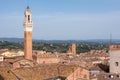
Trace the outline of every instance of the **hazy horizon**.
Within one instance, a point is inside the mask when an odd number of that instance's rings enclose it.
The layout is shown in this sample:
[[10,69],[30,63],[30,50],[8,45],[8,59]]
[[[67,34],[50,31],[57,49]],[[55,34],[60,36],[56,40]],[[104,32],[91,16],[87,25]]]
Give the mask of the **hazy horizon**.
[[[35,40],[111,40],[109,39],[96,39],[98,38],[94,39],[96,38],[92,39],[40,39],[32,38]],[[1,40],[3,38],[8,39],[24,39],[24,37],[0,37]],[[120,39],[112,39],[115,40],[120,40]]]
[[97,39],[110,39],[110,34],[112,34],[112,39],[120,39],[120,4],[119,6],[120,0],[114,0],[116,1],[110,0],[99,0],[101,1],[93,0],[58,0],[60,1],[52,0],[48,1],[44,0],[35,0],[37,1],[29,0],[5,0],[1,0],[0,3],[0,27],[1,25],[0,33],[0,37],[12,37],[23,38],[23,28],[24,12],[25,8],[26,10],[27,5],[29,5],[31,10],[32,10],[32,16],[34,25],[33,32],[33,39],[50,40],[78,40]]

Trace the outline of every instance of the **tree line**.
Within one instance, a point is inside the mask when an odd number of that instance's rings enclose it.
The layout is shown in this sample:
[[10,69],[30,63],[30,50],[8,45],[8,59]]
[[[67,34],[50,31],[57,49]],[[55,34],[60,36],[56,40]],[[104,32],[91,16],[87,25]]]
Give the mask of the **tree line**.
[[[68,50],[71,44],[72,43],[51,43],[37,42],[33,42],[33,50],[41,50],[49,52],[53,52],[54,53],[55,52],[66,53]],[[102,49],[108,50],[108,44],[103,43],[89,42],[79,42],[81,43],[76,43],[76,51],[78,54],[81,53],[87,52],[91,50],[104,50]],[[22,42],[14,42],[4,41],[0,41],[0,49],[6,49],[6,48],[11,50],[12,49],[17,49],[24,50],[24,43]]]

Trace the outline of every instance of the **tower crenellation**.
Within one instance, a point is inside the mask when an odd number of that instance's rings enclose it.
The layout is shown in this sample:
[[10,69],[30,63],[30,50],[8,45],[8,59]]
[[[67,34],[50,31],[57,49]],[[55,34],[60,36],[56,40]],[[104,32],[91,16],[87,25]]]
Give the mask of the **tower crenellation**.
[[109,48],[111,50],[120,50],[120,45],[110,45]]

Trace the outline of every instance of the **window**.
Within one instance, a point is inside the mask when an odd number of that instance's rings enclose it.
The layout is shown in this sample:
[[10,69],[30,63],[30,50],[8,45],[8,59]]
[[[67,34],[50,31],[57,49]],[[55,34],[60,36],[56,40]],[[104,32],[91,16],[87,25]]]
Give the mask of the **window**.
[[115,62],[115,66],[119,66],[119,63],[117,62]]
[[0,61],[3,61],[3,57],[0,56]]
[[109,78],[113,78],[114,76],[113,75],[109,75]]
[[30,21],[30,15],[28,15],[28,21]]
[[115,75],[118,77],[119,79],[119,75]]

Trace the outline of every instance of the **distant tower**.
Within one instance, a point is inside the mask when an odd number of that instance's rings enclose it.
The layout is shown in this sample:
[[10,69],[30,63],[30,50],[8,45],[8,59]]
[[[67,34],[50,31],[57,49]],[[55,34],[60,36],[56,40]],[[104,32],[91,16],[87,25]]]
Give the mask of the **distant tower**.
[[120,73],[120,45],[111,45],[109,46],[110,60],[110,73]]
[[68,51],[66,52],[69,54],[76,55],[76,44],[74,43],[72,43],[71,46],[70,46]]
[[71,50],[72,50],[72,54],[75,55],[76,55],[76,44],[74,43],[72,43]]
[[23,25],[24,27],[24,53],[25,59],[33,60],[32,59],[32,33],[33,27],[32,16],[32,12],[29,7],[28,5],[24,13],[25,17]]

